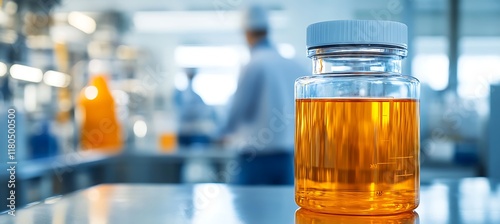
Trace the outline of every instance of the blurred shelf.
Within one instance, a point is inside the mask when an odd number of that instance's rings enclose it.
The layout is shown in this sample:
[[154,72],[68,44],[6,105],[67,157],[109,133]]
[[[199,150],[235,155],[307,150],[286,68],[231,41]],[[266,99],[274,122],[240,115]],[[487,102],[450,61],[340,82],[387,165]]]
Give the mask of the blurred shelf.
[[[184,165],[192,162],[197,163],[201,161],[214,167],[216,173],[225,169],[225,165],[236,158],[236,152],[214,148],[208,148],[204,150],[196,150],[180,149],[172,153],[150,152],[126,152],[119,154],[108,154],[91,151],[80,151],[43,159],[19,161],[16,167],[16,189],[18,193],[17,200],[19,206],[59,194],[64,194],[95,185],[105,183],[182,183],[182,170]],[[1,172],[0,181],[7,181],[9,177],[7,172]],[[7,188],[0,188],[0,198],[8,195]],[[224,182],[223,179],[212,178],[211,182]],[[0,168],[8,169],[4,163]]]

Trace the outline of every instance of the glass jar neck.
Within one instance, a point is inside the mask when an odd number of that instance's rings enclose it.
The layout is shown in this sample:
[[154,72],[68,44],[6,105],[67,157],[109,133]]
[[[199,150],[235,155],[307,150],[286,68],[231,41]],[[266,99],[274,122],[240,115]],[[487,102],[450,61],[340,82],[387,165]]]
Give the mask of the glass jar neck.
[[336,46],[330,46],[311,49],[308,50],[308,56],[312,59],[313,65],[313,75],[343,75],[347,74],[352,75],[401,75],[402,69],[402,61],[407,54],[407,50],[403,48],[379,45],[340,45]]

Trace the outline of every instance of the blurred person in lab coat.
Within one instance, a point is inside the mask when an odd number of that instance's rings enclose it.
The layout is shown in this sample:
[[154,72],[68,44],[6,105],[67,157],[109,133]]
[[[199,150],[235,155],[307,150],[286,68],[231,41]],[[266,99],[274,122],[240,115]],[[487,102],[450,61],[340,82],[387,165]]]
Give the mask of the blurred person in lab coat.
[[232,177],[232,181],[238,184],[293,184],[294,117],[294,85],[295,79],[306,74],[306,70],[293,61],[282,57],[273,46],[268,38],[269,30],[269,19],[266,10],[258,6],[251,6],[244,12],[244,33],[250,49],[251,57],[250,61],[242,70],[229,112],[227,123],[222,129],[221,135],[230,135],[226,138],[233,142],[233,146],[240,150],[239,163],[241,170],[237,176]]
[[188,81],[187,89],[181,92],[176,92],[175,98],[177,106],[180,121],[179,124],[179,131],[178,140],[180,145],[185,146],[190,146],[197,144],[205,145],[211,142],[212,137],[210,136],[213,132],[215,128],[215,124],[214,123],[215,117],[213,109],[204,103],[203,99],[193,90],[193,81],[198,72],[198,68],[186,68],[185,70]]

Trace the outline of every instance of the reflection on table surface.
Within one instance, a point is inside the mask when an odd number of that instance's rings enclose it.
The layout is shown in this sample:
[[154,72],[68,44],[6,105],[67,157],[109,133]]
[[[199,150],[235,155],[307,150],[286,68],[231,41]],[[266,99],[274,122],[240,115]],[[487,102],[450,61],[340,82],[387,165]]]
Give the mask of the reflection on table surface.
[[60,197],[51,198],[26,208],[18,209],[15,218],[3,213],[0,217],[0,224],[63,224],[142,223],[146,224],[163,223],[204,223],[226,223],[230,224],[247,223],[292,223],[301,224],[340,223],[345,224],[382,223],[465,224],[487,224],[500,223],[500,182],[481,178],[467,178],[469,179],[435,181],[431,185],[421,186],[421,203],[416,212],[387,216],[344,216],[315,213],[298,208],[294,202],[294,190],[292,186],[273,187],[267,186],[252,187],[217,184],[176,185],[156,184],[133,184],[101,185]]
[[414,212],[410,212],[393,215],[379,216],[361,216],[339,215],[325,214],[313,212],[309,211],[305,209],[298,209],[296,212],[295,224],[329,224],[333,223],[352,224],[370,224],[379,223],[410,224],[419,224],[419,218],[418,213]]

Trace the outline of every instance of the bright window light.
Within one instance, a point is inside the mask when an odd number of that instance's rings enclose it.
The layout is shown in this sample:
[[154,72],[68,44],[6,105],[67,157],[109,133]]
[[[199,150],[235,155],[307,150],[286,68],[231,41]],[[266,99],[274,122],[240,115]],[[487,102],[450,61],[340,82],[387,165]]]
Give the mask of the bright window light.
[[[176,33],[185,32],[210,32],[233,31],[241,31],[241,20],[242,16],[240,11],[220,10],[213,10],[211,11],[158,11],[136,12],[133,16],[133,21],[135,29],[139,32],[172,32]],[[280,28],[285,26],[287,22],[287,17],[283,12],[275,11],[271,11],[269,14],[270,25],[272,29]]]
[[45,84],[56,87],[66,87],[69,85],[71,78],[70,76],[64,73],[59,72],[55,71],[46,71],[44,75],[43,80]]
[[0,63],[0,77],[5,75],[7,72],[7,65],[5,63],[1,62]]
[[182,91],[186,90],[188,86],[188,79],[184,73],[180,73],[175,76],[174,84],[177,90]]
[[277,47],[278,52],[280,53],[282,57],[290,59],[295,57],[296,52],[294,47],[293,46],[293,45],[286,43],[280,43],[282,44],[278,44]]
[[464,55],[459,58],[458,65],[458,93],[460,97],[472,99],[483,98],[489,96],[489,86],[500,81],[500,56],[492,55]]
[[83,13],[79,12],[70,12],[68,16],[68,23],[72,26],[88,34],[89,34],[93,33],[96,29],[96,24],[95,20],[91,17]]
[[[244,62],[246,57],[244,47],[240,46],[181,46],[176,48],[175,53],[175,59],[179,67],[188,68],[198,68],[198,72],[193,81],[193,89],[203,100],[207,105],[221,105],[226,104],[229,99],[236,89],[238,74],[241,66]],[[179,73],[175,79],[175,87],[179,90],[185,90],[188,85],[188,79],[184,73]]]
[[412,74],[419,79],[422,83],[426,83],[433,89],[438,91],[443,90],[447,87],[448,83],[449,69],[449,62],[448,57],[444,54],[420,54],[415,56],[412,63]]
[[216,74],[200,73],[194,78],[193,83],[193,89],[203,100],[207,105],[223,105],[227,103],[229,99],[234,93],[237,87],[237,76],[233,74]]
[[180,67],[231,67],[240,65],[240,57],[241,55],[235,47],[223,46],[181,46],[176,48],[175,53],[175,59],[177,63]]
[[16,64],[15,64],[11,66],[10,70],[10,74],[13,78],[25,81],[32,82],[38,82],[42,81],[43,76],[43,72],[39,69],[27,66]]
[[111,66],[109,62],[102,60],[94,59],[88,62],[88,70],[90,75],[95,75],[110,74],[111,68]]
[[238,13],[234,12],[225,12],[224,17],[218,18],[217,12],[211,11],[200,11],[196,12],[182,11],[176,11],[166,12],[158,11],[156,12],[138,12],[134,14],[133,21],[136,29],[140,32],[182,32],[195,30],[200,31],[206,30],[211,31],[215,30],[219,31],[226,30],[235,30],[239,28],[239,20]]

